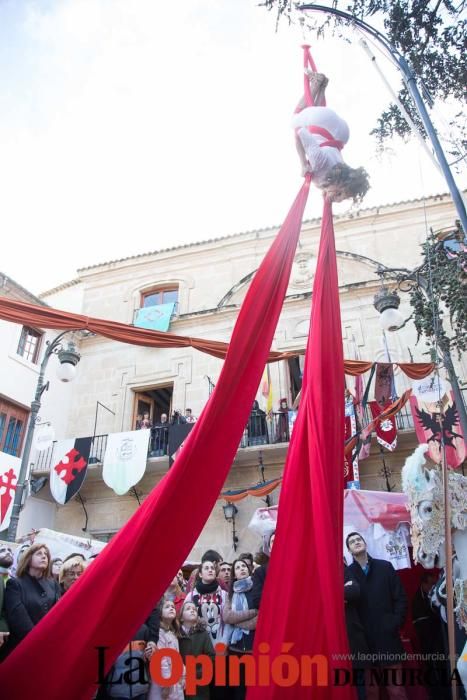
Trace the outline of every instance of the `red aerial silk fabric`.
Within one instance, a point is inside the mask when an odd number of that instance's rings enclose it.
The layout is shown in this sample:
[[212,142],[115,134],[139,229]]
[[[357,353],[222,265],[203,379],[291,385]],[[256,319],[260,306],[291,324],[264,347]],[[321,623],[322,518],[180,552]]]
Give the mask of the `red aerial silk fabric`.
[[[324,655],[328,659],[330,684],[326,687],[295,685],[289,688],[274,684],[267,687],[249,687],[247,700],[270,700],[322,698],[327,700],[355,698],[350,687],[332,687],[333,666],[346,668],[346,661],[334,661],[331,655],[348,653],[344,614],[343,567],[343,495],[342,480],[344,457],[344,379],[338,283],[331,204],[325,200],[322,224],[320,248],[314,285],[310,334],[306,354],[301,402],[287,457],[279,506],[275,541],[264,588],[255,638],[254,654],[259,657],[259,644],[267,642],[270,646],[269,654],[271,662],[284,652],[298,658],[302,655]],[[282,646],[289,643],[287,650]]]
[[2,696],[9,699],[44,698],[48,700],[83,700],[94,696],[97,670],[96,646],[107,646],[107,669],[153,608],[193,546],[215,504],[233,461],[261,379],[286,291],[309,189],[307,177],[279,234],[257,272],[240,311],[223,369],[209,402],[190,434],[175,464],[126,524],[84,574],[0,667],[0,687]]

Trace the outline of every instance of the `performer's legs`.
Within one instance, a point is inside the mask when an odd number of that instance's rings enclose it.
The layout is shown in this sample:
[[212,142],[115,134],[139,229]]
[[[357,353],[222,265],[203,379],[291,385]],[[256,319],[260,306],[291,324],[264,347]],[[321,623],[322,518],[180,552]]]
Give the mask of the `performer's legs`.
[[312,106],[323,106],[325,102],[325,90],[329,82],[328,78],[323,73],[316,73],[307,69],[306,73],[308,77],[313,103],[311,105],[307,103],[307,101],[304,94],[301,98],[295,109],[295,113],[301,112],[304,108]]

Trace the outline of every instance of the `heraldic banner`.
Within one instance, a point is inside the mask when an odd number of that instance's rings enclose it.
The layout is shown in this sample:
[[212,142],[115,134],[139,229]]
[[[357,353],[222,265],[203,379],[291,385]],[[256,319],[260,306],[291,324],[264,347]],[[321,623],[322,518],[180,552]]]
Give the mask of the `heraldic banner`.
[[92,437],[87,437],[58,441],[55,446],[53,456],[53,461],[54,465],[51,469],[50,474],[50,486],[51,492],[54,498],[59,504],[63,505],[70,501],[79,491],[84,481],[86,475],[91,447],[92,441]]
[[9,526],[13,505],[21,461],[18,457],[12,456],[4,452],[0,452],[0,531],[7,529]]
[[139,482],[145,473],[148,455],[149,440],[151,431],[147,429],[134,431],[109,434],[106,449],[103,466],[103,480],[118,495],[123,495],[133,486]]

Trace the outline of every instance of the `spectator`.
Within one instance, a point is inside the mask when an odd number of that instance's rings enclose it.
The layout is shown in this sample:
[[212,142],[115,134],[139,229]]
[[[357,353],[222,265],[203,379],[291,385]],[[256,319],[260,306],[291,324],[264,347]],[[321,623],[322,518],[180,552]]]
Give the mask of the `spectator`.
[[252,606],[257,609],[259,609],[263,589],[273,545],[275,537],[275,528],[269,528],[263,535],[263,540],[261,556],[261,563],[255,570],[252,577],[253,582],[252,597]]
[[5,593],[5,608],[7,621],[10,629],[9,652],[22,640],[56,603],[60,597],[60,591],[59,584],[51,577],[51,557],[49,549],[44,545],[37,543],[29,547],[22,557],[17,570],[16,578],[11,578],[7,581]]
[[[223,613],[223,619],[230,627],[230,634],[229,653],[238,656],[242,656],[247,653],[252,654],[253,645],[258,613],[257,609],[253,607],[252,594],[253,583],[251,575],[251,569],[243,559],[236,559],[232,566],[232,578],[228,595]],[[240,685],[232,687],[233,695],[233,700],[242,700],[246,697],[245,668],[241,665],[240,678]]]
[[[445,667],[445,663],[442,659],[445,653],[441,617],[437,610],[433,609],[431,602],[431,593],[438,580],[435,572],[423,571],[420,578],[420,585],[412,600],[412,618],[419,644],[420,652],[424,655],[423,666],[427,672],[436,672],[441,676]],[[450,695],[449,689],[440,685],[436,688],[426,688],[431,700],[449,699]]]
[[65,560],[60,570],[59,579],[61,594],[63,595],[82,574],[86,567],[86,563],[79,555]]
[[344,559],[344,586],[345,620],[350,652],[352,655],[352,667],[355,674],[355,681],[359,700],[365,700],[365,668],[369,668],[370,662],[368,661],[369,649],[365,634],[365,631],[358,612],[357,605],[361,595],[359,583],[352,576],[352,574]]
[[171,425],[178,424],[186,424],[187,422],[186,418],[182,414],[180,410],[176,409],[173,413],[171,420]]
[[191,408],[186,408],[185,415],[186,423],[194,423],[198,420],[197,419],[192,413],[192,412]]
[[223,561],[220,562],[217,579],[220,585],[224,590],[228,591],[230,582],[232,564]]
[[265,412],[259,408],[258,400],[253,401],[253,407],[247,424],[248,436],[248,445],[254,445],[265,444],[269,442],[267,427],[266,416]]
[[289,409],[287,399],[284,398],[280,400],[278,413],[277,416],[277,420],[275,442],[289,442],[290,438],[289,431]]
[[[0,547],[0,649],[8,641],[9,629],[5,615],[4,604],[5,590],[6,584],[10,577],[10,571],[14,561],[14,556],[13,551],[10,546],[3,544]],[[0,650],[0,656],[2,653]]]
[[152,428],[152,422],[150,419],[150,415],[147,411],[145,414],[144,412],[143,418],[140,422],[139,430],[140,429],[148,429]]
[[[360,597],[356,607],[363,625],[370,652],[376,660],[375,665],[381,668],[391,669],[397,677],[401,670],[401,661],[404,657],[404,649],[400,640],[399,631],[405,620],[407,608],[406,596],[399,578],[390,562],[373,558],[368,554],[365,541],[359,532],[351,532],[346,539],[346,545],[353,558],[353,562],[349,567],[349,572],[360,586]],[[396,684],[389,684],[386,689],[389,700],[408,700],[399,678]],[[379,697],[379,688],[375,685],[366,685],[367,700]]]
[[63,564],[63,560],[60,558],[54,558],[52,561],[52,565],[51,569],[52,577],[58,582],[59,582],[59,578],[60,570]]
[[[163,599],[159,605],[160,615],[160,623],[159,638],[156,646],[153,641],[148,643],[146,655],[149,660],[156,649],[171,649],[179,653],[178,635],[179,633],[179,624],[177,619],[175,607],[173,602],[168,600]],[[151,681],[148,700],[158,700],[162,698],[170,700],[184,700],[184,695],[183,691],[184,683],[184,676],[175,685],[167,687],[162,687]],[[161,660],[161,673],[163,678],[169,678],[172,673],[172,661],[170,656],[164,656]]]
[[142,415],[140,414],[138,414],[136,419],[135,428],[137,430],[141,429]]
[[254,558],[252,553],[251,552],[248,552],[240,554],[238,558],[244,560],[248,564],[251,571],[254,571],[257,566],[254,561]]
[[156,422],[152,431],[152,437],[151,456],[162,456],[167,454],[168,442],[168,418],[166,413],[162,413],[159,422]]
[[204,561],[201,565],[193,590],[187,594],[185,601],[194,603],[197,607],[198,615],[205,623],[213,645],[219,642],[223,642],[224,626],[222,615],[226,598],[226,593],[220,586],[216,578],[217,572],[215,565],[212,561]]
[[177,574],[177,577],[179,586],[183,593],[185,593],[186,587],[186,583],[182,569],[180,569]]
[[[210,636],[203,621],[199,619],[197,609],[194,603],[190,602],[185,602],[182,607],[180,613],[180,628],[179,645],[180,651],[183,661],[189,656],[207,655],[214,663],[215,653]],[[210,686],[199,686],[195,695],[188,696],[194,700],[209,700],[210,696]],[[197,678],[199,672],[197,668]]]
[[[223,560],[222,556],[215,550],[206,550],[201,559],[201,564],[205,561],[209,561],[213,562],[216,568],[216,578],[219,570],[219,565]],[[186,585],[186,591],[187,593],[193,590],[195,583],[199,576],[199,572],[200,568],[198,566],[192,570],[189,579]]]
[[[146,700],[150,681],[149,671],[146,662],[155,650],[159,637],[160,612],[159,608],[155,608],[147,620],[135,633],[132,639],[117,658],[106,679],[105,687],[101,689],[98,695],[99,700],[106,698],[115,698],[139,700]],[[137,659],[136,663],[133,659]]]

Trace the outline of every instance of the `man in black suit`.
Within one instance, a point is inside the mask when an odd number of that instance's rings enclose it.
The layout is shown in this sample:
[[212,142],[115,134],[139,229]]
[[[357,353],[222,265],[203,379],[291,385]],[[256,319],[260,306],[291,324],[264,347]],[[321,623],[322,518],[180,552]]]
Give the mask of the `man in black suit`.
[[[360,586],[360,596],[357,607],[372,658],[373,665],[388,671],[388,684],[386,691],[390,700],[407,700],[405,689],[398,684],[391,683],[393,674],[399,683],[402,660],[406,657],[398,631],[404,623],[407,610],[407,598],[399,578],[391,563],[384,560],[372,558],[368,553],[365,540],[358,532],[351,532],[346,539],[346,546],[354,559],[348,570]],[[376,700],[379,696],[379,686],[368,684],[366,688],[367,700]]]

